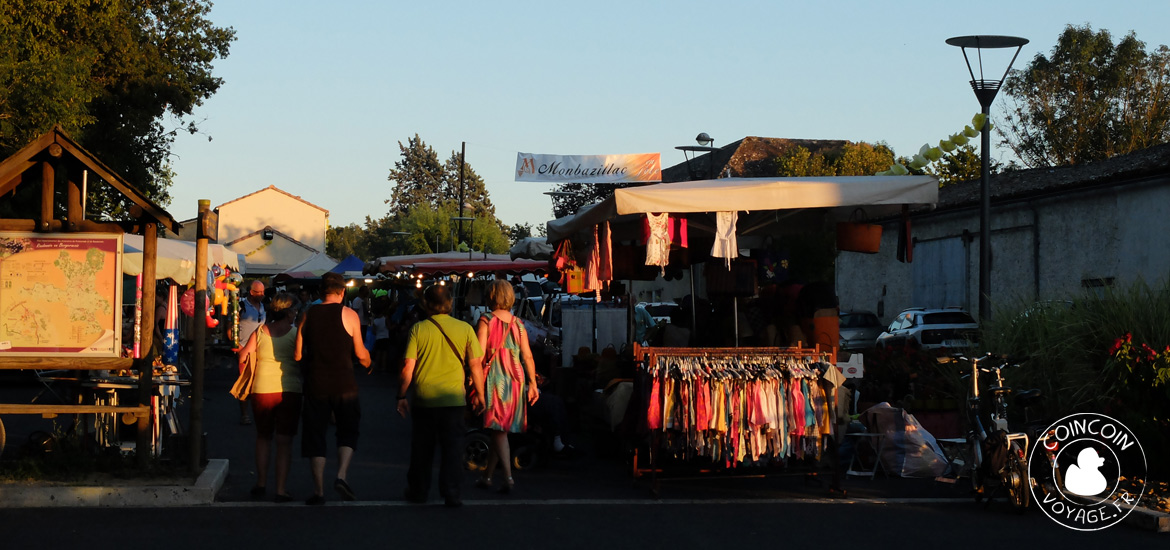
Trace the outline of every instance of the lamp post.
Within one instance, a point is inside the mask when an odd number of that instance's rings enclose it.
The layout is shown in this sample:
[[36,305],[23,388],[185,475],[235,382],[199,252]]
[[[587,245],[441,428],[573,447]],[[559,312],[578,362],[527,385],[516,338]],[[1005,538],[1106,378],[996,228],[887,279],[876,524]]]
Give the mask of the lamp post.
[[[975,35],[949,38],[945,43],[961,48],[971,79],[970,83],[985,116],[984,124],[981,130],[981,172],[980,179],[981,187],[978,316],[981,323],[991,319],[990,289],[990,268],[991,264],[990,241],[990,186],[989,182],[990,126],[990,107],[1020,51],[1029,41],[1019,37],[987,35]],[[989,80],[984,78],[983,69],[983,49],[1001,49],[1014,47],[1016,50],[999,80]],[[967,51],[969,47],[976,51],[980,76],[976,78]]]
[[[399,231],[390,232],[392,236],[403,237],[408,236],[414,234],[411,232]],[[398,241],[398,253],[401,255],[404,251],[403,243],[401,237]]]
[[[695,137],[698,146],[675,146],[677,150],[683,151],[687,166],[690,180],[700,179],[696,169],[691,167],[691,159],[697,159],[699,152],[708,152],[708,171],[702,175],[709,178],[709,172],[714,170],[715,164],[714,153],[719,149],[713,146],[714,140],[706,132],[702,132]],[[690,286],[691,306],[691,332],[692,338],[697,332],[696,300],[694,282],[694,268],[692,263],[688,270],[688,277]],[[733,314],[734,324],[738,322],[737,303],[732,306],[736,310]],[[736,325],[735,330],[737,337],[737,347],[738,345],[738,329]]]
[[696,168],[692,168],[690,160],[697,159],[699,152],[705,152],[710,153],[708,160],[708,172],[703,172],[703,178],[713,177],[718,175],[709,173],[714,167],[714,157],[713,153],[720,149],[713,147],[713,139],[705,132],[701,132],[696,138],[697,146],[676,146],[675,148],[684,152],[684,156],[687,166],[690,180],[701,179]]

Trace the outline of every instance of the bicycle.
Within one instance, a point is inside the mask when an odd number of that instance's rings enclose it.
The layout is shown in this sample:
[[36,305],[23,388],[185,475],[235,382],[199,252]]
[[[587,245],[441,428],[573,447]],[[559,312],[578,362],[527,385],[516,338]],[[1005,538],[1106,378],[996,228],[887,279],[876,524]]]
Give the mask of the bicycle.
[[[968,422],[966,437],[973,463],[971,470],[971,479],[976,502],[981,502],[986,498],[989,505],[992,498],[1001,491],[1006,489],[1010,502],[1018,509],[1026,509],[1030,503],[1031,490],[1027,465],[1029,445],[1029,437],[1026,433],[1009,431],[1008,414],[1008,398],[1013,389],[1004,385],[1003,369],[1014,365],[1005,358],[988,354],[976,359],[959,357],[960,362],[968,362],[972,371],[961,378],[971,380],[961,416]],[[984,394],[979,379],[980,372],[994,375],[994,382],[987,387],[990,399]],[[986,367],[981,365],[993,359],[999,362],[997,366]]]

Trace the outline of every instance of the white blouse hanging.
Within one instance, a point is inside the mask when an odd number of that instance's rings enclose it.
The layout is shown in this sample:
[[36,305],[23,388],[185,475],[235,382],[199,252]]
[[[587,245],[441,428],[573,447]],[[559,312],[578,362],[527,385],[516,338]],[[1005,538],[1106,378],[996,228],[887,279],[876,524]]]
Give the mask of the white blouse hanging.
[[711,252],[711,256],[716,257],[725,258],[729,267],[731,259],[738,257],[738,249],[736,235],[737,212],[716,212],[716,225],[715,240]]

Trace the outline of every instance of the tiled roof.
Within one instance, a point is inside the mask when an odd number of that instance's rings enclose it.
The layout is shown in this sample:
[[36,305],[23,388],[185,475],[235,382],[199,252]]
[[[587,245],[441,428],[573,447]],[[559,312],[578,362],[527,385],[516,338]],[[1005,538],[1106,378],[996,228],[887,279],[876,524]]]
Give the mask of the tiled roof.
[[216,208],[220,208],[229,204],[239,201],[268,190],[272,190],[278,192],[322,211],[328,216],[329,211],[305,200],[299,196],[291,194],[278,188],[274,185],[271,185],[265,188],[249,194],[226,202]]
[[[989,182],[993,203],[1022,199],[1104,185],[1117,185],[1151,177],[1170,176],[1170,143],[1145,149],[1137,152],[1087,164],[1011,171],[991,175]],[[969,207],[978,204],[981,198],[980,181],[976,179],[944,186],[940,189],[937,210]]]

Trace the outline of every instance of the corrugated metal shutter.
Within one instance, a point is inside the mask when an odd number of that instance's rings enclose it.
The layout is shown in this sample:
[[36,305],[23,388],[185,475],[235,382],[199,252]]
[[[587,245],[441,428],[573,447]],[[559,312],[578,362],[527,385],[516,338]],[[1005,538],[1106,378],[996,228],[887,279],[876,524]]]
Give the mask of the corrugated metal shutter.
[[969,310],[967,271],[967,248],[961,237],[956,237],[916,243],[914,248],[912,305],[918,307],[937,308],[951,306],[959,306]]

